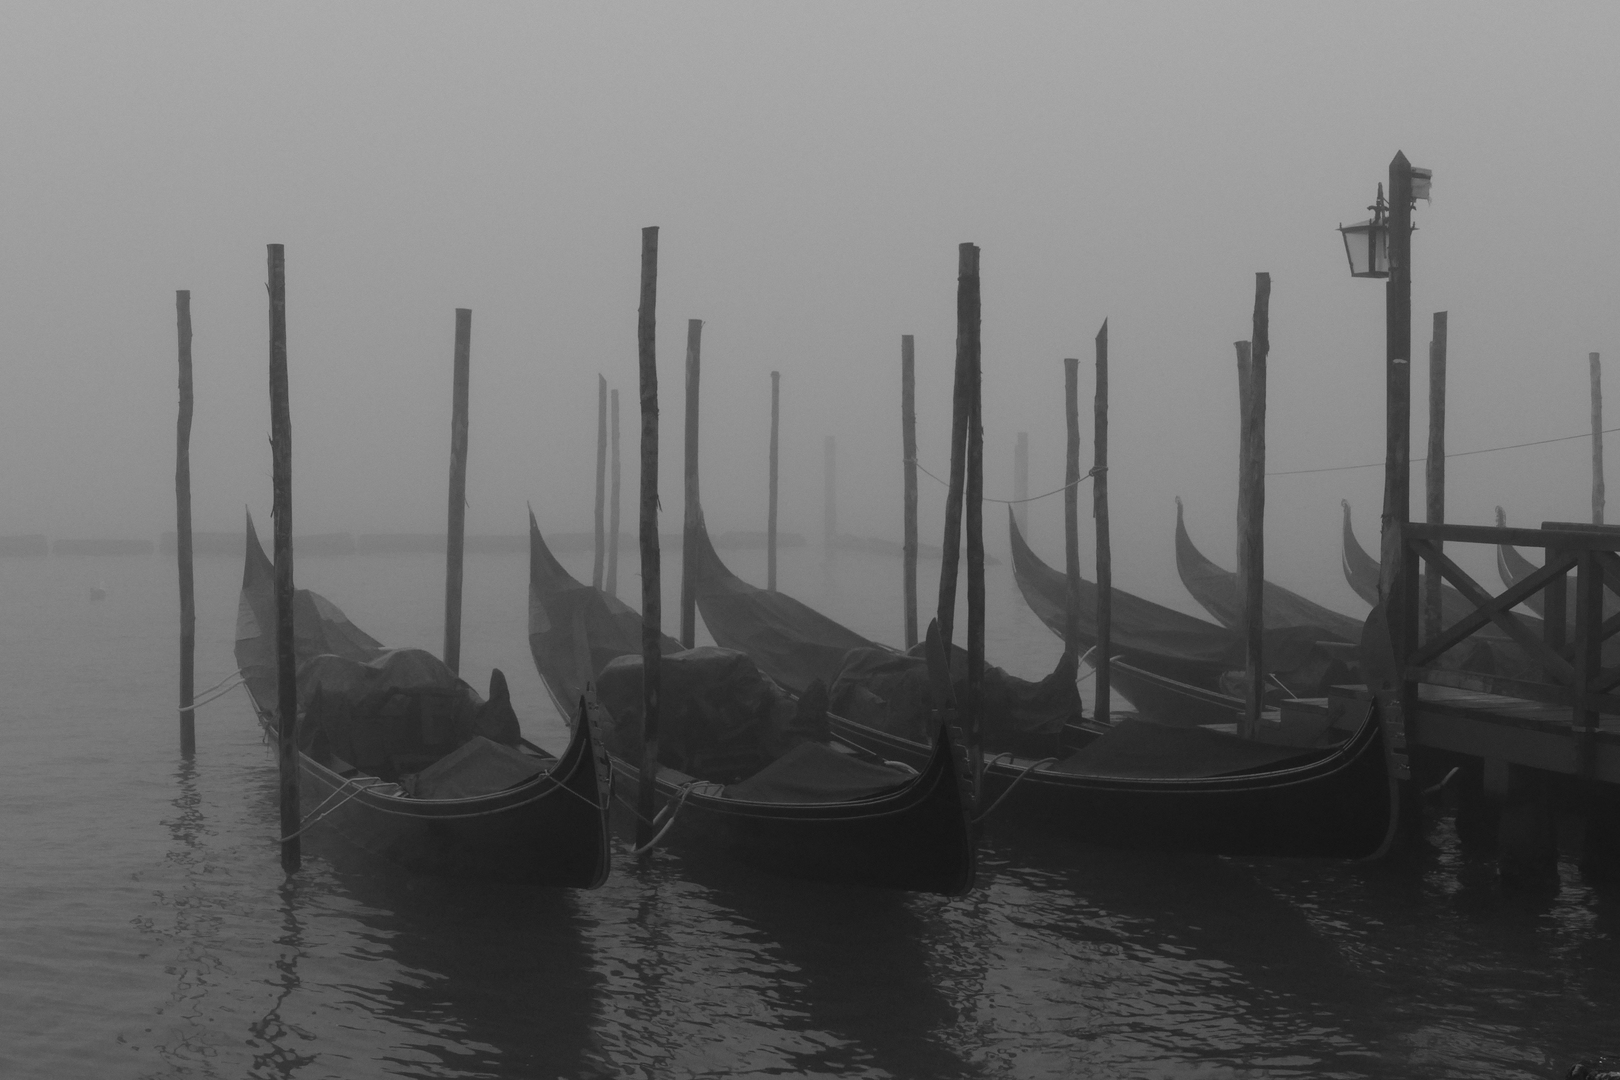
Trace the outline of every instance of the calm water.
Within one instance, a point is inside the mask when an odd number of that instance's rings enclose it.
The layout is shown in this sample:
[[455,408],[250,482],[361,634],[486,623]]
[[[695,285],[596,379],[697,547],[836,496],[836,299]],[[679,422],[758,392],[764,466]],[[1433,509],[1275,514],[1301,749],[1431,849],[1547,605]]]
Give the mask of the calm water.
[[[199,715],[197,759],[182,765],[176,752],[174,571],[163,559],[0,559],[0,822],[0,1077],[596,1077],[771,1076],[880,1077],[1549,1077],[1574,1057],[1620,1046],[1620,892],[1592,890],[1567,866],[1557,895],[1513,900],[1499,895],[1490,865],[1462,860],[1443,820],[1430,857],[1409,868],[1136,855],[995,833],[986,836],[980,889],[961,901],[825,888],[758,877],[663,851],[639,867],[621,858],[603,890],[573,894],[412,879],[320,835],[311,838],[303,873],[285,883],[276,862],[273,763],[239,691]],[[442,556],[304,558],[299,583],[326,593],[382,641],[439,647]],[[508,672],[526,732],[554,748],[566,741],[526,655],[526,561],[494,555],[469,562],[464,669],[477,682],[495,665]],[[871,635],[898,638],[898,566],[892,559],[785,551],[782,587]],[[229,674],[239,563],[215,558],[198,563],[199,686]],[[1056,660],[1057,643],[1019,604],[1003,566],[989,580],[991,659],[1033,676]],[[758,580],[760,558],[733,557],[738,572]]]

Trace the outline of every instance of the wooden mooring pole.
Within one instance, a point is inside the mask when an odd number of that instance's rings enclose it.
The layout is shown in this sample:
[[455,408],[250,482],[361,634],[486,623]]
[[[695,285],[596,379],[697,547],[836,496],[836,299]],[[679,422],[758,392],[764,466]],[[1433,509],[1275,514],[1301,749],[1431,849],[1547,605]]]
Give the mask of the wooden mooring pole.
[[828,434],[824,439],[824,510],[823,519],[824,545],[830,549],[835,543],[837,532],[836,505],[836,445],[834,436]]
[[291,477],[292,458],[286,329],[285,266],[283,244],[272,244],[268,246],[268,283],[270,315],[269,369],[271,412],[274,588],[277,618],[275,631],[277,666],[277,734],[282,868],[288,875],[296,872],[301,866],[299,761],[295,738],[297,707],[292,530]]
[[779,471],[780,371],[771,371],[771,420],[770,424],[767,535],[767,590],[772,593],[777,592],[777,544],[778,522]]
[[[1098,591],[1095,631],[1097,651],[1095,716],[1105,722],[1111,719],[1111,543],[1108,496],[1108,327],[1106,319],[1096,338],[1096,384],[1094,404],[1094,440],[1093,509],[1096,534],[1096,580]],[[1078,591],[1078,571],[1070,588]],[[1078,483],[1078,460],[1074,469]],[[1078,553],[1074,563],[1078,567]]]
[[967,462],[967,432],[971,419],[971,364],[961,332],[964,291],[964,284],[970,276],[977,281],[978,249],[971,242],[959,245],[958,325],[953,392],[953,409],[950,458],[951,464],[946,503],[937,617],[941,644],[949,661],[956,605],[957,582],[961,551],[962,514]]
[[452,435],[447,531],[447,558],[443,660],[452,673],[459,673],[465,525],[471,309],[458,308],[455,312],[455,337],[453,367]]
[[619,391],[615,387],[610,394],[611,442],[611,469],[609,523],[609,533],[605,579],[605,591],[612,596],[617,596],[618,559],[621,525],[621,450],[619,408]]
[[1605,495],[1603,461],[1603,437],[1601,375],[1600,354],[1592,351],[1589,355],[1591,395],[1592,463],[1592,520],[1594,524],[1603,524],[1605,519]]
[[195,645],[195,613],[189,445],[193,414],[192,334],[189,289],[176,292],[179,404],[177,425],[176,484],[176,543],[180,612],[180,670],[179,679],[180,745],[182,756],[189,758],[195,753],[194,675]]
[[971,769],[973,805],[978,806],[982,796],[983,750],[983,693],[985,658],[985,562],[983,536],[983,429],[981,403],[981,291],[979,271],[979,250],[974,246],[970,265],[966,266],[959,282],[958,305],[958,332],[961,351],[966,354],[968,364],[969,418],[967,434],[967,466],[965,485],[968,626],[966,637],[967,663],[964,725]]
[[1263,704],[1266,674],[1263,652],[1264,605],[1265,428],[1267,384],[1266,360],[1269,349],[1270,273],[1257,273],[1249,355],[1246,401],[1244,406],[1241,455],[1238,584],[1244,603],[1240,627],[1245,646],[1245,668],[1247,691],[1242,735],[1252,739],[1257,732]]
[[694,538],[701,523],[701,512],[699,488],[699,410],[702,319],[689,319],[688,323],[685,392],[684,473],[684,501],[682,567],[680,602],[680,640],[684,648],[695,648],[695,625],[696,545]]
[[1014,516],[1021,534],[1028,536],[1029,454],[1029,441],[1028,432],[1020,431],[1016,436],[1014,459]]
[[[1080,577],[1078,499],[1080,448],[1078,375],[1080,362],[1078,358],[1066,358],[1064,362],[1066,438],[1065,467],[1065,575],[1066,587],[1065,651],[1079,657]],[[1102,658],[1095,665],[1100,674],[1105,665]]]
[[901,382],[903,481],[903,589],[905,646],[908,651],[917,645],[919,640],[918,623],[917,567],[918,557],[918,502],[914,335],[906,334],[901,337]]
[[[1426,523],[1443,524],[1445,520],[1445,440],[1448,312],[1434,312],[1429,356],[1429,402],[1428,443],[1425,476]],[[1429,563],[1424,569],[1423,588],[1422,636],[1425,641],[1436,639],[1442,628],[1442,580],[1436,567]],[[1443,542],[1435,541],[1436,547],[1443,547]]]
[[605,378],[599,374],[597,422],[597,446],[595,483],[593,588],[600,589],[604,586],[606,543],[605,535],[607,432],[607,386]]
[[661,574],[658,523],[658,392],[655,344],[658,226],[642,229],[640,299],[638,315],[638,350],[641,412],[640,485],[640,547],[642,579],[643,747],[638,787],[636,845],[645,848],[652,838],[658,761],[658,735],[661,641]]

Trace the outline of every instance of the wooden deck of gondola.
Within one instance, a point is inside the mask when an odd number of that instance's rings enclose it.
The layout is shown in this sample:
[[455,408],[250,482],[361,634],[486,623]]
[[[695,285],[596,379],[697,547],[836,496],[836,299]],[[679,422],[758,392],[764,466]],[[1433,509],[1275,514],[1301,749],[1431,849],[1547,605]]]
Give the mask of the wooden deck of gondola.
[[[1579,773],[1576,730],[1572,708],[1501,695],[1432,685],[1417,686],[1417,706],[1407,718],[1408,745],[1567,775]],[[1620,725],[1613,722],[1594,733],[1595,780],[1620,784]],[[1351,703],[1370,699],[1365,686],[1334,687],[1329,698],[1288,703],[1296,711],[1310,711],[1318,702],[1330,718],[1350,711]]]

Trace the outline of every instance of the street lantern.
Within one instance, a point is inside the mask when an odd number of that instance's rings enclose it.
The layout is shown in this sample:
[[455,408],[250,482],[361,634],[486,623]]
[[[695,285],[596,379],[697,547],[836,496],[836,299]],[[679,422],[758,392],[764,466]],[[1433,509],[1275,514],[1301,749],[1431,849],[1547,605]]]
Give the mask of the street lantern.
[[1379,184],[1375,205],[1367,207],[1375,214],[1371,219],[1352,225],[1339,227],[1344,242],[1351,275],[1358,278],[1387,278],[1390,274],[1388,208],[1384,196],[1383,185]]

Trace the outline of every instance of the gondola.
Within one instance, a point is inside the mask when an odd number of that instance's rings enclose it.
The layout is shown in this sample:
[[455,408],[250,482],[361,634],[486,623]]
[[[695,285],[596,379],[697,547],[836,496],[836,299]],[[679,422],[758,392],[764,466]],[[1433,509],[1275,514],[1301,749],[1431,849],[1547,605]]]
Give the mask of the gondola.
[[[492,751],[473,738],[457,749],[439,770],[406,776],[366,775],[300,731],[301,829],[333,830],[351,843],[415,871],[446,876],[590,889],[602,884],[610,870],[608,819],[611,773],[593,722],[576,724],[570,743],[559,759],[524,739],[515,746]],[[277,714],[274,571],[248,518],[235,656],[262,727],[274,739]],[[415,651],[388,649],[358,628],[330,600],[307,590],[297,590],[294,603],[295,647],[301,671],[324,670],[336,666],[385,673],[391,660]],[[492,679],[492,701],[487,703],[457,679],[450,688],[415,689],[416,695],[459,695],[455,699],[483,706],[504,698],[504,678]],[[391,693],[394,707],[412,708],[411,689],[388,688],[371,700],[381,710]],[[437,787],[418,786],[418,793],[433,791],[433,797],[415,797],[407,789],[429,774],[442,777]],[[492,775],[520,777],[512,786],[480,793]],[[499,766],[483,770],[476,783],[464,779],[480,760],[499,761]],[[343,719],[375,724],[376,713],[361,708]],[[434,706],[417,702],[418,718]]]
[[[1267,580],[1263,585],[1263,620],[1267,634],[1292,637],[1307,647],[1319,641],[1353,643],[1360,641],[1362,621],[1329,609]],[[1223,626],[1235,629],[1241,624],[1244,602],[1235,572],[1225,570],[1203,555],[1193,543],[1185,525],[1182,501],[1176,498],[1176,555],[1178,574],[1190,594]]]
[[[831,689],[835,700],[844,677],[861,677],[874,670],[920,665],[920,660],[868,639],[784,593],[760,589],[741,580],[722,561],[700,517],[693,531],[693,593],[706,625],[718,645],[747,653],[769,677],[795,693],[805,693],[816,681]],[[1083,743],[1088,737],[1083,721],[1081,700],[1075,686],[1078,659],[1064,656],[1048,676],[1036,682],[1019,679],[998,668],[986,668],[986,725],[993,739],[1007,739],[1025,748],[1057,750],[1065,742]],[[953,648],[954,679],[965,678],[965,649]],[[1040,737],[1015,733],[1039,728],[1050,736],[1050,746],[1040,748]]]
[[[1111,592],[1111,683],[1142,715],[1162,723],[1194,726],[1234,723],[1243,712],[1244,700],[1222,689],[1223,675],[1244,668],[1242,647],[1235,634],[1225,627],[1182,613],[1115,588]],[[1010,542],[1015,580],[1030,609],[1059,637],[1066,635],[1067,583],[1065,576],[1036,557],[1009,514]],[[1082,648],[1095,648],[1097,585],[1083,578],[1078,582],[1076,635]]]
[[[1017,754],[994,755],[986,762],[983,781],[986,812],[1026,827],[1111,846],[1252,855],[1357,857],[1374,851],[1384,837],[1388,823],[1388,789],[1377,725],[1369,720],[1338,746],[1315,750],[1264,745],[1196,727],[1179,727],[1126,717],[1082,747],[1045,760]],[[710,548],[699,555],[696,595],[710,633],[746,641],[792,632],[806,638],[814,619],[832,623],[791,598],[753,587],[730,574]],[[928,745],[835,717],[838,734],[889,757],[917,763],[927,758]],[[1018,568],[1020,539],[1014,526],[1014,566]]]
[[[977,857],[967,817],[971,796],[965,755],[944,724],[936,741],[912,762],[901,765],[839,739],[815,751],[836,775],[835,758],[863,776],[860,785],[821,784],[821,773],[789,789],[774,789],[764,780],[774,765],[738,783],[713,783],[661,766],[655,783],[670,841],[706,851],[723,851],[748,864],[783,874],[826,881],[959,895],[973,887]],[[612,595],[574,580],[553,557],[530,513],[530,644],[535,664],[559,708],[579,698],[613,660],[642,654],[641,617]],[[635,805],[640,779],[637,765],[610,751],[626,804]],[[665,635],[661,645],[665,655],[681,653],[680,644]]]

